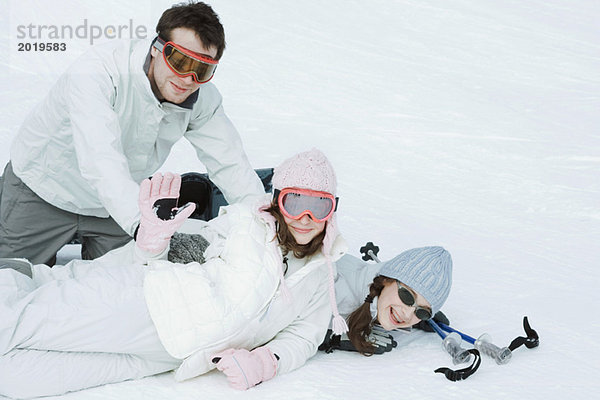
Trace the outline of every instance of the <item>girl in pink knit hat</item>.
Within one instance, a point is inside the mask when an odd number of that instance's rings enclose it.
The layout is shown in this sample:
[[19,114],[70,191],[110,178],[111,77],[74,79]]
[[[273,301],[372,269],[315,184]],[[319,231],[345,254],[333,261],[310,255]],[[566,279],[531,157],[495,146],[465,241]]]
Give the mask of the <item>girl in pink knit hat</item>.
[[186,218],[194,211],[194,204],[172,209],[170,220],[158,219],[157,212],[166,201],[178,198],[181,178],[174,174],[158,175],[142,183],[139,198],[141,218],[136,240],[95,260],[74,260],[67,265],[50,268],[42,264],[31,266],[31,277],[10,268],[10,259],[0,265],[0,395],[18,398],[55,395],[99,385],[144,377],[176,369],[175,378],[180,381],[198,376],[216,368],[223,372],[234,388],[243,390],[299,367],[315,354],[333,315],[333,331],[344,333],[348,328],[336,309],[333,263],[345,253],[346,246],[336,227],[335,214],[338,205],[336,177],[331,164],[320,151],[315,149],[293,156],[275,169],[273,179],[274,194],[266,194],[253,204],[235,204],[221,208],[219,216],[208,222]]

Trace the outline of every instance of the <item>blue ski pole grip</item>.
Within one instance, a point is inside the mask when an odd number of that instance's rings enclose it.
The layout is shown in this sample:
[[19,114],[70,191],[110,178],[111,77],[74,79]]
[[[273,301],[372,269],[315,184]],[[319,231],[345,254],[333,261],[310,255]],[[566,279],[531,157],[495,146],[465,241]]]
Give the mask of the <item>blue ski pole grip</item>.
[[471,354],[475,357],[471,365],[465,368],[456,371],[446,367],[437,368],[434,372],[444,374],[447,379],[453,381],[458,381],[466,379],[471,375],[476,372],[480,365],[481,361],[480,352],[476,349],[465,350],[460,347],[460,336],[455,332],[446,335],[433,319],[429,319],[428,322],[443,340],[443,348],[450,353],[453,358],[453,361],[456,365],[459,358],[464,360],[460,362],[466,362],[471,358]]
[[508,347],[500,348],[491,342],[491,336],[486,333],[482,334],[478,339],[476,339],[440,322],[440,328],[448,332],[456,333],[466,341],[471,343],[481,352],[492,358],[500,365],[508,363],[512,356],[512,349]]
[[453,328],[441,322],[437,324],[441,327],[440,328],[447,332],[455,332],[460,335],[462,339],[472,344],[474,344],[476,340],[476,339]]
[[484,333],[477,339],[474,345],[476,349],[490,357],[494,359],[498,365],[505,364],[509,362],[512,356],[512,351],[507,347],[501,348],[497,346],[491,342],[491,337],[488,333]]
[[457,332],[452,332],[446,336],[446,337],[443,341],[443,346],[447,352],[451,355],[454,365],[464,363],[469,361],[471,354],[468,350],[464,349],[460,346],[461,339]]
[[427,320],[430,325],[443,340],[442,342],[442,346],[447,353],[451,356],[454,364],[460,364],[466,362],[470,359],[471,355],[468,351],[464,349],[460,346],[461,338],[458,333],[452,332],[447,335],[433,319]]

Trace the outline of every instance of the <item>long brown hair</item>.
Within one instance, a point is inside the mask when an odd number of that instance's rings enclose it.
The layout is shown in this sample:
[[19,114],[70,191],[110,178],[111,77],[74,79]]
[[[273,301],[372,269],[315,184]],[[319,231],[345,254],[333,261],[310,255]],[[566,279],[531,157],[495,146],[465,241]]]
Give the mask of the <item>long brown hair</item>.
[[276,197],[274,198],[269,208],[265,209],[275,218],[277,227],[276,232],[276,236],[283,249],[283,255],[285,256],[291,251],[296,258],[302,258],[313,255],[321,249],[326,232],[327,226],[307,244],[303,245],[298,244],[291,233],[279,208]]
[[394,279],[382,276],[376,276],[373,281],[369,286],[369,294],[365,300],[365,302],[349,315],[348,320],[349,331],[347,335],[356,349],[363,355],[369,356],[374,353],[375,347],[368,339],[374,319],[371,315],[370,308],[371,303],[376,297],[380,295],[386,283],[395,281]]

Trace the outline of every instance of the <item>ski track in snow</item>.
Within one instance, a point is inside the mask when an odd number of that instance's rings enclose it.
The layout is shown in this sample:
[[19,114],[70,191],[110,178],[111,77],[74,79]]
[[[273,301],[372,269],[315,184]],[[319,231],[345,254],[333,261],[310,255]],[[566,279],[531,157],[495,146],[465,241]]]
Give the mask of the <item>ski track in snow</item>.
[[[379,244],[384,261],[409,247],[442,244],[453,254],[455,283],[444,310],[455,327],[475,337],[486,331],[503,347],[522,332],[521,319],[526,314],[542,339],[539,349],[517,349],[508,365],[499,366],[484,355],[479,371],[464,382],[452,383],[432,370],[452,364],[437,335],[421,333],[399,337],[400,347],[383,356],[364,357],[351,353],[317,354],[306,366],[243,393],[230,389],[223,375],[215,371],[185,383],[175,383],[171,373],[64,395],[64,399],[186,399],[190,398],[307,399],[417,398],[422,399],[534,399],[591,398],[600,388],[594,373],[600,359],[599,324],[590,314],[599,301],[600,185],[600,32],[597,25],[600,9],[598,1],[515,1],[415,0],[332,1],[210,0],[225,26],[228,46],[214,81],[223,94],[226,111],[242,135],[248,155],[255,168],[273,167],[289,155],[316,145],[328,155],[338,172],[340,202],[339,223],[354,256],[367,240]],[[20,24],[80,24],[83,18],[100,25],[127,23],[130,19],[152,31],[162,11],[170,6],[170,1],[99,2],[8,0],[8,13],[3,13],[0,48],[7,57],[1,62],[0,165],[9,160],[9,145],[21,122],[67,66],[91,45],[85,40],[67,39],[69,50],[62,54],[17,52],[16,26]],[[204,171],[187,144],[178,143],[162,171]],[[64,261],[77,256],[78,247],[70,245],[59,254]]]

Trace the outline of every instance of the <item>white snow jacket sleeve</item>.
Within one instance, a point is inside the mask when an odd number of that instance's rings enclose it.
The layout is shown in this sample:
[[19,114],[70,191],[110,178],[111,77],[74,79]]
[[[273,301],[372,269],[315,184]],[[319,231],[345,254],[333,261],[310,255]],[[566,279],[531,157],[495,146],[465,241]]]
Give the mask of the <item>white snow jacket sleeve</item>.
[[372,282],[373,278],[378,274],[380,267],[379,263],[371,262],[366,262],[361,259],[351,255],[346,254],[336,262],[337,272],[335,283],[336,298],[339,312],[342,316],[346,317],[359,307],[364,301],[369,292],[369,286]]
[[[283,300],[273,304],[265,320],[278,320],[286,321],[279,331],[275,334],[264,344],[280,357],[277,373],[284,374],[302,366],[311,357],[316,353],[325,336],[332,313],[329,295],[329,270],[325,256],[318,252],[301,268],[285,279],[292,294],[293,301],[290,305]],[[343,238],[339,234],[334,242],[330,255],[335,273],[337,260],[347,251],[347,246]],[[266,332],[268,325],[260,330]]]
[[208,121],[192,118],[185,136],[195,149],[198,157],[206,167],[209,177],[222,191],[229,204],[245,201],[251,202],[256,200],[257,196],[261,196],[265,193],[264,188],[258,176],[254,171],[243,148],[242,142],[239,134],[225,113],[222,105],[219,105],[213,115]]
[[139,220],[139,211],[137,205],[139,186],[131,176],[127,160],[121,142],[121,130],[118,116],[113,108],[116,92],[108,74],[103,70],[103,64],[90,57],[81,57],[74,68],[85,73],[72,72],[64,75],[67,106],[70,117],[75,154],[81,174],[97,192],[100,201],[107,211],[126,232],[132,235]]
[[313,297],[308,305],[296,318],[293,322],[280,332],[269,342],[266,345],[271,351],[280,357],[277,370],[277,374],[283,374],[291,371],[305,364],[307,360],[316,354],[319,345],[325,336],[331,316],[331,308],[329,304],[328,285],[327,275],[323,274],[317,296]]

